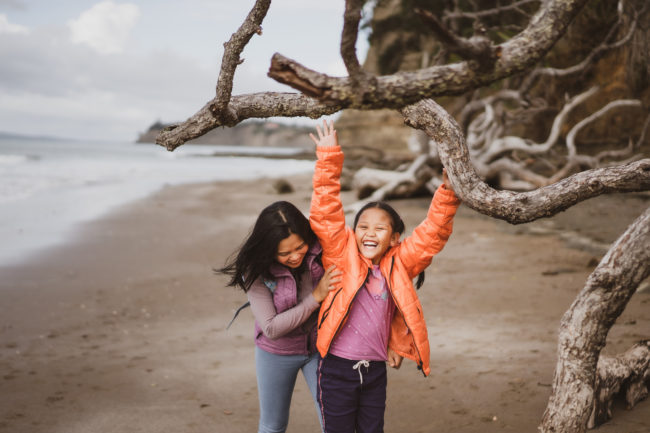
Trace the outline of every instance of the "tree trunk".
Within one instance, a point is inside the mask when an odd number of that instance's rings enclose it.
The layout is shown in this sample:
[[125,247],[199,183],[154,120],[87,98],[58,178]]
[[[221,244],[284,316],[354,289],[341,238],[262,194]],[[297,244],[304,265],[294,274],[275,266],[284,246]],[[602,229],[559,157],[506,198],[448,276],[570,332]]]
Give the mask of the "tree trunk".
[[612,246],[600,263],[589,277],[585,286],[561,321],[558,343],[558,360],[553,383],[551,396],[539,430],[544,433],[576,432],[580,433],[585,431],[594,405],[596,378],[596,369],[600,352],[605,344],[607,335],[611,327],[622,312],[638,286],[650,273],[650,207],[638,218]]

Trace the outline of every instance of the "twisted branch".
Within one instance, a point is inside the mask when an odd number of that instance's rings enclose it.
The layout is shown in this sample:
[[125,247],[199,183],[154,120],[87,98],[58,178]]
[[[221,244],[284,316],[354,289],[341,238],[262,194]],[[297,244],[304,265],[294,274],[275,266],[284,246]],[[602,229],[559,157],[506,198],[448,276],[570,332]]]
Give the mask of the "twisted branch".
[[446,168],[455,191],[467,206],[481,213],[516,224],[530,222],[540,218],[553,216],[579,202],[605,193],[643,191],[650,189],[650,158],[619,166],[594,169],[575,174],[550,185],[531,191],[517,193],[510,191],[496,190],[487,185],[479,176],[471,163],[469,152],[463,135],[457,123],[445,110],[432,100],[425,100],[404,108],[402,112],[408,125],[424,131],[437,146],[440,159]]

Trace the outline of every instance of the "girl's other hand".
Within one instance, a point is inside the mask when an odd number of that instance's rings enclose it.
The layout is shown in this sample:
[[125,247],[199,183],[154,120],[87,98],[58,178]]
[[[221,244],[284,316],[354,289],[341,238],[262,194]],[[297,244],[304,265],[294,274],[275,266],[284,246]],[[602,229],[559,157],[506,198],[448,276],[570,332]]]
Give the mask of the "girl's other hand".
[[329,292],[334,290],[340,286],[342,272],[335,269],[337,268],[333,265],[328,269],[326,270],[323,276],[316,287],[313,291],[312,294],[317,302],[322,302],[327,296]]
[[446,168],[443,167],[442,173],[443,175],[443,185],[445,188],[446,189],[451,191],[455,193],[455,192],[449,180],[449,177],[448,177]]
[[395,352],[392,349],[388,348],[387,353],[387,361],[389,366],[395,369],[399,369],[401,365],[403,358],[403,357],[399,355]]
[[318,135],[317,139],[312,132],[309,135],[312,140],[318,146],[338,146],[338,140],[336,131],[334,128],[333,121],[330,121],[329,126],[325,119],[323,119],[323,130],[317,125],[316,127]]

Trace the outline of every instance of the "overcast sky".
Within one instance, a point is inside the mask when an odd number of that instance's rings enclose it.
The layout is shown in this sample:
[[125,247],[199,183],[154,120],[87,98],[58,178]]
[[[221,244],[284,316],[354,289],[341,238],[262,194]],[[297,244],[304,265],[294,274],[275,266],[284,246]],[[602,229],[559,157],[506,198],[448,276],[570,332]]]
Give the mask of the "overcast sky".
[[[0,0],[0,131],[32,135],[44,135],[85,139],[120,140],[132,141],[154,121],[170,122],[184,120],[200,109],[214,94],[224,42],[235,32],[253,5],[254,0],[111,0]],[[346,75],[339,53],[339,41],[342,28],[343,0],[274,0],[263,24],[263,36],[254,36],[242,54],[245,61],[237,70],[233,94],[261,91],[293,91],[266,77],[272,53],[279,52],[313,69],[333,75]],[[357,48],[360,58],[364,58],[367,43],[362,35]]]

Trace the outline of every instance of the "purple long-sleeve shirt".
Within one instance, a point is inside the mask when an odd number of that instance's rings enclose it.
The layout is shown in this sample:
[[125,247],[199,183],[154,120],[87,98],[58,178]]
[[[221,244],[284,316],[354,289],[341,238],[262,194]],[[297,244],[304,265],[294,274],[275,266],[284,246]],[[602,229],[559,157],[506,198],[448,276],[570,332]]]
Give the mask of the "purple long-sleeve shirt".
[[247,292],[247,296],[254,316],[264,335],[270,339],[274,340],[283,336],[300,326],[309,318],[312,313],[318,309],[320,305],[316,300],[312,294],[314,286],[311,280],[310,272],[306,271],[301,276],[301,280],[300,289],[297,295],[297,305],[278,314],[273,301],[273,295],[267,286],[259,280],[254,283]]

